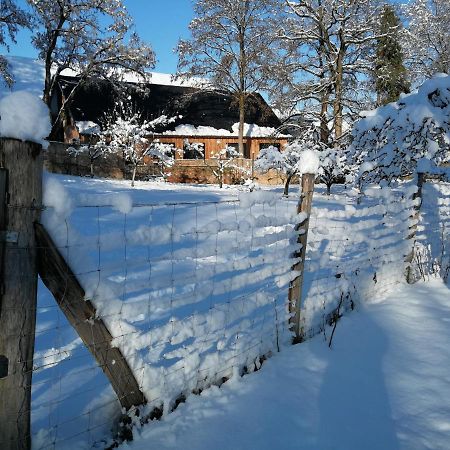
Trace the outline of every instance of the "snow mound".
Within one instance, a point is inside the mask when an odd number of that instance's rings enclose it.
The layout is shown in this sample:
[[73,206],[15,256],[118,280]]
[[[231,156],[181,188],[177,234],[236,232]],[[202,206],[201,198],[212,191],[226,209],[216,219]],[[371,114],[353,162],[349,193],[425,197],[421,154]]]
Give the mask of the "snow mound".
[[[182,124],[177,126],[174,131],[167,131],[162,134],[169,135],[194,136],[216,136],[227,137],[232,136],[237,138],[238,134],[239,124],[235,123],[232,127],[232,131],[225,129],[218,129],[206,126],[196,126],[188,124]],[[286,137],[288,136],[279,134],[275,128],[259,126],[255,124],[250,124],[244,123],[244,137],[269,137],[273,136],[282,137]]]
[[304,150],[300,155],[299,162],[298,164],[300,169],[300,173],[305,174],[314,174],[318,173],[320,166],[320,161],[319,156],[317,152],[313,150]]
[[78,128],[79,133],[84,134],[90,135],[93,134],[100,134],[101,130],[99,125],[97,123],[90,121],[77,121],[76,124],[77,130]]
[[0,100],[0,136],[39,143],[45,148],[49,145],[43,140],[50,134],[51,126],[49,112],[47,106],[37,97],[29,92],[23,91],[20,91],[9,94]]

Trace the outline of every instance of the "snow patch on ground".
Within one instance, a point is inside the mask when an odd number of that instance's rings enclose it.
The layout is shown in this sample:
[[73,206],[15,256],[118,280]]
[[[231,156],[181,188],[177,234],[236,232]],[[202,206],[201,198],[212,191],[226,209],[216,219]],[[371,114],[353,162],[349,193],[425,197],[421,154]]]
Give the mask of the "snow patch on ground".
[[220,388],[212,388],[197,396],[192,396],[173,413],[164,417],[162,421],[149,423],[135,436],[135,441],[121,446],[131,450],[164,449],[209,450],[213,448],[230,449],[337,450],[363,449],[368,450],[447,450],[450,439],[450,381],[448,374],[450,363],[450,290],[440,281],[434,281],[411,286],[402,285],[393,293],[366,306],[361,306],[357,312],[342,319],[337,326],[331,351],[321,335],[298,346],[285,349],[264,364],[261,371],[244,378],[227,383]]

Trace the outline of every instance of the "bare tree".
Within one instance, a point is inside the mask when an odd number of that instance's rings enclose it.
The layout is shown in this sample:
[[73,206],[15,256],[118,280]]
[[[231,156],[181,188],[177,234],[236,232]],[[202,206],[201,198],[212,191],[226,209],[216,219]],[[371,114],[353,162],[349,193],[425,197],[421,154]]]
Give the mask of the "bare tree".
[[368,73],[373,69],[373,42],[381,36],[376,32],[381,3],[373,0],[314,0],[292,1],[286,0],[286,8],[279,32],[285,50],[279,72],[281,79],[279,92],[283,95],[289,94],[294,105],[302,107],[309,112],[311,121],[320,123],[321,141],[327,143],[331,138],[337,146],[344,135],[344,114],[352,117],[367,105],[369,99],[362,88]]
[[[17,6],[14,0],[2,0],[0,3],[0,46],[5,47],[9,52],[8,40],[16,44],[16,35],[19,29],[23,27],[29,28],[31,25],[31,16],[25,11]],[[12,85],[14,81],[12,76],[8,69],[8,63],[6,59],[3,55],[0,55],[0,75],[8,86]]]
[[416,83],[424,81],[427,78],[439,72],[450,73],[450,2],[447,0],[413,0],[402,7],[408,27],[403,31],[403,49],[405,53],[407,64],[411,71],[413,78]]
[[273,10],[280,4],[280,0],[196,0],[194,8],[195,17],[190,24],[191,40],[180,40],[177,49],[179,57],[178,70],[179,75],[195,77],[207,77],[215,87],[234,94],[239,106],[239,154],[244,154],[243,136],[244,130],[246,97],[252,92],[265,90],[268,86],[267,70],[275,59],[276,48],[273,34],[268,33],[267,26],[273,17]]
[[154,54],[150,47],[142,43],[137,34],[129,32],[132,22],[121,0],[28,0],[33,9],[37,22],[37,28],[33,38],[33,44],[38,49],[40,58],[45,62],[45,82],[43,94],[44,101],[50,106],[52,97],[57,87],[58,78],[64,70],[70,69],[77,75],[77,82],[68,95],[63,98],[63,103],[55,118],[52,135],[56,133],[61,124],[65,112],[70,105],[78,89],[90,79],[106,79],[112,82],[122,80],[125,72],[133,72],[145,77],[144,70],[154,66],[155,59]]

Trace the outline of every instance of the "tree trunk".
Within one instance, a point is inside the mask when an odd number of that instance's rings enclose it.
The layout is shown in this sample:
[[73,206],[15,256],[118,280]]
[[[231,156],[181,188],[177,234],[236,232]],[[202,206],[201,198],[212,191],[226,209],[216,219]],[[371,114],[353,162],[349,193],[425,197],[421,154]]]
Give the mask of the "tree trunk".
[[295,174],[289,174],[285,182],[284,188],[283,195],[287,197],[289,194],[289,189],[290,183],[294,175]]
[[249,5],[247,0],[246,0],[245,5],[245,11],[242,18],[243,20],[240,25],[238,38],[240,54],[239,55],[239,126],[238,141],[239,153],[244,157],[244,145],[243,138],[244,134],[245,112],[246,89],[246,85],[245,81],[247,66],[246,58],[245,39],[245,27],[244,23],[245,19],[245,14],[247,11]]
[[135,185],[135,179],[137,166],[135,164],[133,167],[132,175],[132,179],[131,186],[134,187]]
[[341,48],[337,57],[336,65],[335,84],[335,98],[333,107],[334,111],[334,119],[335,141],[335,146],[336,146],[343,133],[343,60],[345,48],[341,44]]
[[94,176],[94,166],[93,161],[91,161],[90,166],[90,173],[92,179]]
[[244,149],[244,135],[245,113],[245,94],[240,92],[239,97],[239,118],[238,141],[238,146],[239,154],[243,157],[245,152]]

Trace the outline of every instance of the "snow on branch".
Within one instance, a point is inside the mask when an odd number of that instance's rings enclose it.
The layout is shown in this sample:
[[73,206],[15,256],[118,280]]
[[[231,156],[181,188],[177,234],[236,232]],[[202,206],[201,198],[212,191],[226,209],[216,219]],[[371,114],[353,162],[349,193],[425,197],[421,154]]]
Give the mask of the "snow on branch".
[[364,117],[356,123],[353,132],[353,141],[349,152],[354,170],[354,179],[359,186],[369,183],[378,183],[383,180],[389,183],[393,180],[403,177],[409,176],[415,172],[418,161],[424,157],[436,165],[450,162],[450,76],[441,75],[427,81],[416,91],[411,94],[403,96],[399,101],[366,113]]

